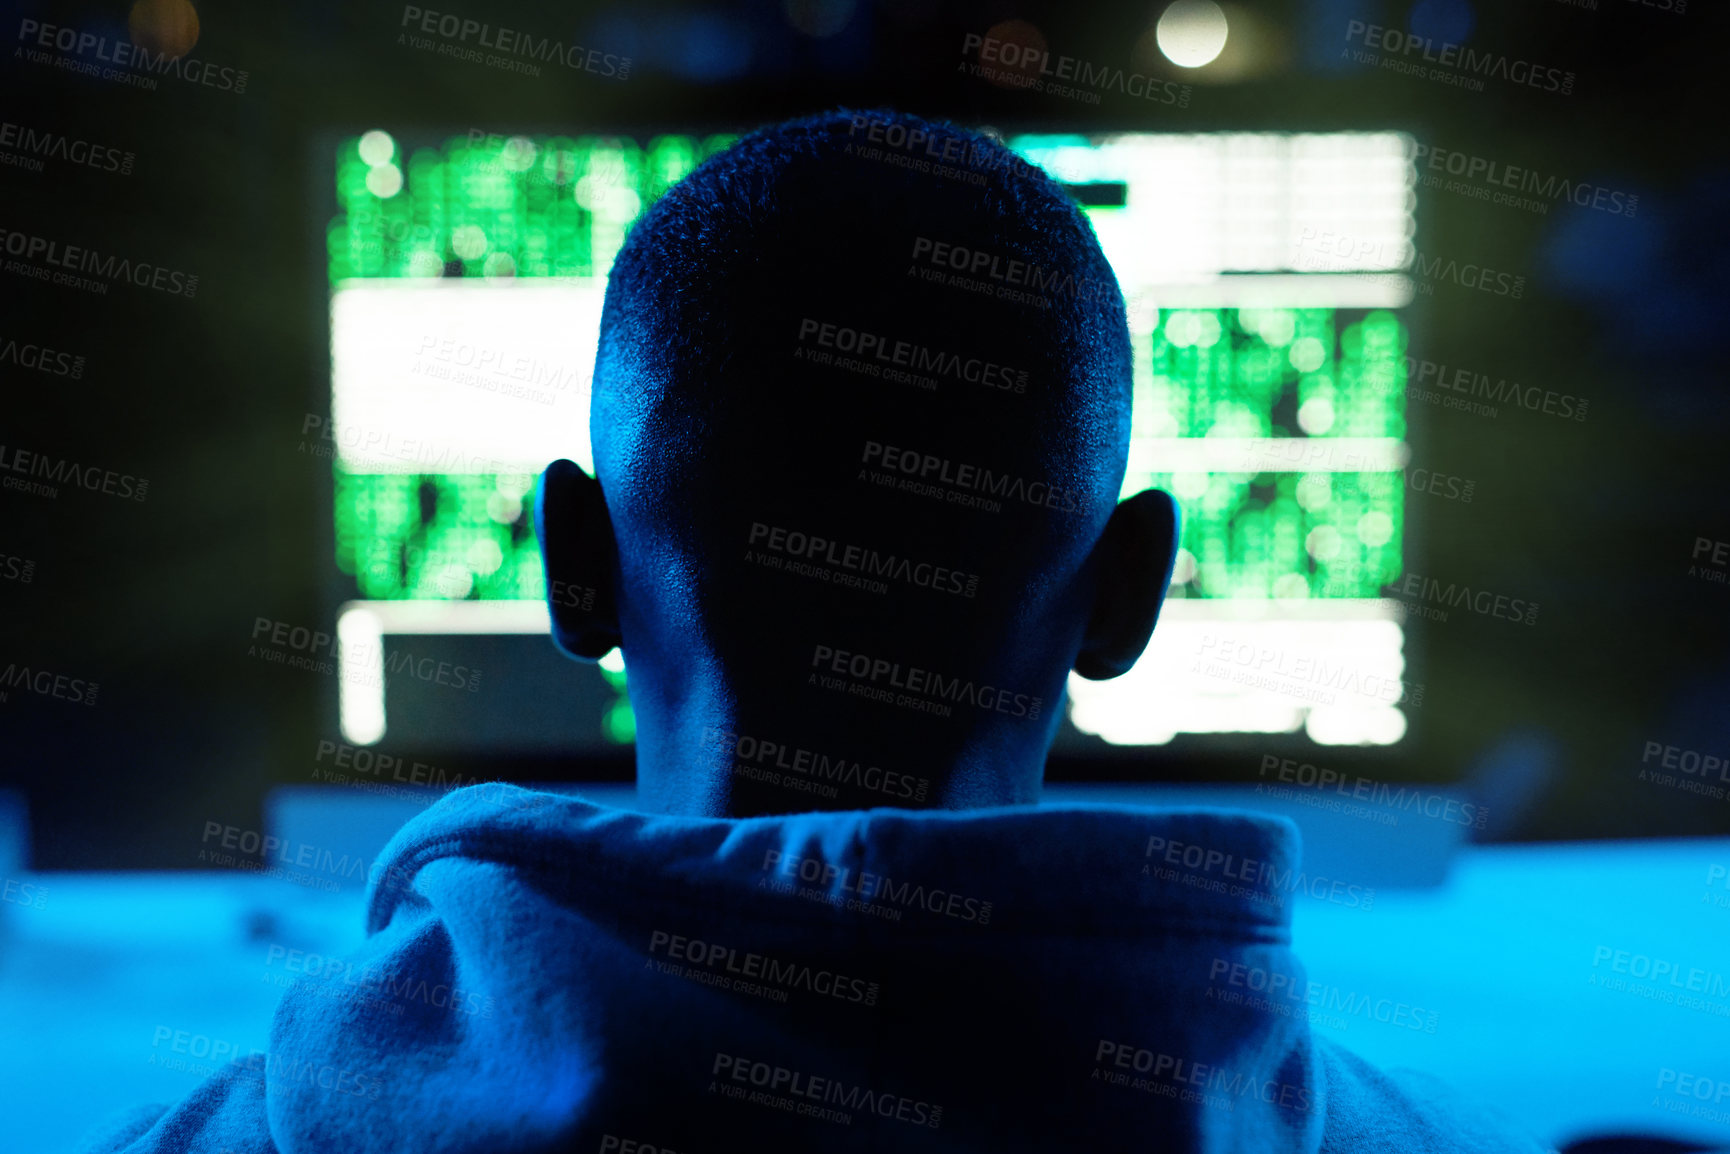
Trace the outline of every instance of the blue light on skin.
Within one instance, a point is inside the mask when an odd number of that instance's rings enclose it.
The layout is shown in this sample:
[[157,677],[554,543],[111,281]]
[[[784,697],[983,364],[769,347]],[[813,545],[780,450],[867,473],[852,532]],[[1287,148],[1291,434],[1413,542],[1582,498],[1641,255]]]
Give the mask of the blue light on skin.
[[[1129,444],[1130,349],[1121,292],[1086,219],[1063,190],[999,146],[968,134],[968,146],[1003,151],[997,174],[1018,196],[983,200],[972,185],[856,158],[850,145],[863,116],[842,110],[778,129],[774,141],[747,139],[701,166],[639,219],[611,270],[589,414],[595,476],[562,459],[547,468],[536,491],[535,519],[548,588],[596,589],[595,598],[548,600],[555,644],[585,661],[623,648],[637,730],[639,800],[654,811],[721,816],[883,806],[958,808],[1036,802],[1069,671],[1098,680],[1126,673],[1146,647],[1168,587],[1178,539],[1179,511],[1170,495],[1151,489],[1119,503]],[[1004,392],[961,378],[923,390],[792,354],[816,317],[1019,369],[1032,385]],[[908,586],[875,593],[754,559],[752,528],[774,526],[978,576],[968,598]],[[914,776],[929,783],[924,797],[849,789],[834,795],[788,789],[733,769],[736,735]],[[1068,280],[1044,308],[951,288],[910,271],[907,252],[936,251],[932,237],[965,238],[990,261],[1059,270]],[[964,463],[1021,486],[991,510],[899,486],[908,452],[925,465]],[[900,678],[914,668],[991,690],[989,706],[948,699],[949,715],[905,705]],[[872,674],[834,679],[833,654],[864,655]],[[926,138],[960,131],[905,117]],[[741,213],[738,187],[754,189]]]
[[[751,735],[793,748],[842,753],[851,761],[901,769],[933,783],[923,804],[956,808],[1037,801],[1045,754],[1059,718],[1064,681],[1070,667],[1093,679],[1125,673],[1147,644],[1169,583],[1179,531],[1177,505],[1165,492],[1149,489],[1082,523],[1050,570],[1029,559],[1012,594],[998,591],[977,610],[999,624],[995,631],[970,622],[961,607],[936,601],[915,609],[891,599],[860,627],[856,592],[826,587],[801,602],[788,602],[784,584],[733,559],[741,547],[721,531],[668,540],[663,519],[606,497],[602,485],[568,460],[549,465],[536,492],[535,519],[549,578],[602,590],[591,612],[550,601],[555,642],[569,655],[595,661],[623,642],[637,729],[639,797],[654,811],[730,816],[815,808],[854,808],[861,800],[751,789],[729,779],[730,752],[714,733]],[[813,664],[814,638],[861,638],[856,651],[967,675],[998,685],[1044,698],[1039,721],[958,706],[946,719],[812,690],[790,701]],[[813,501],[777,520],[828,525],[840,540],[892,540],[893,523],[861,506],[842,518]],[[750,500],[715,483],[701,509],[686,525],[741,526],[754,517]],[[867,804],[917,805],[912,799],[887,797]],[[597,438],[597,462],[606,461],[605,438]],[[978,566],[1005,579],[1004,567]]]

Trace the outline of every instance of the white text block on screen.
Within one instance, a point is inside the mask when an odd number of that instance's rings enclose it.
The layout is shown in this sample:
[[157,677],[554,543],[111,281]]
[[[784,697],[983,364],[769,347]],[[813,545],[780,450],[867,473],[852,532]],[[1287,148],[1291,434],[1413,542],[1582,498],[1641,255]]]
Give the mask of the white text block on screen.
[[538,473],[551,461],[563,456],[591,469],[588,432],[589,396],[605,282],[601,279],[499,280],[438,278],[344,281],[332,295],[332,435],[340,465],[355,473]]

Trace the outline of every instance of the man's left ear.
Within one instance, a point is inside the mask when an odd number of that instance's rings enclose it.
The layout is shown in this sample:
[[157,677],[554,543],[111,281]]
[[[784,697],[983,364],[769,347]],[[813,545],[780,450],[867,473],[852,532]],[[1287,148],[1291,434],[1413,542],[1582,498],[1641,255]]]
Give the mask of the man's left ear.
[[1112,679],[1128,671],[1147,647],[1168,590],[1180,538],[1181,513],[1174,499],[1163,490],[1147,489],[1117,504],[1095,549],[1098,571],[1094,604],[1073,669],[1084,678],[1098,680]]
[[551,463],[539,478],[534,504],[534,527],[541,549],[553,639],[557,647],[572,658],[597,661],[620,643],[616,594],[617,546],[600,483],[571,461],[562,458]]

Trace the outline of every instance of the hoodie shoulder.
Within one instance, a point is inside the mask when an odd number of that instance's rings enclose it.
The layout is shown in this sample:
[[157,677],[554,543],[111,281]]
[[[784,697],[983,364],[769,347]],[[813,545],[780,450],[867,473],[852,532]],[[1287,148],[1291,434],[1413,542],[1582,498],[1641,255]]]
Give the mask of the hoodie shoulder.
[[85,1138],[80,1154],[278,1154],[267,1121],[264,1080],[255,1062],[239,1059],[212,1075],[180,1103],[169,1108],[158,1105],[137,1107],[103,1124]]
[[1555,1149],[1525,1134],[1517,1124],[1490,1108],[1470,1105],[1441,1080],[1410,1070],[1383,1071],[1330,1041],[1316,1039],[1316,1049],[1326,1089],[1326,1112],[1320,1154],[1366,1154],[1389,1151],[1438,1154],[1549,1154]]
[[81,1154],[119,1154],[130,1147],[153,1127],[168,1110],[167,1105],[153,1104],[133,1107],[119,1115],[106,1120],[88,1133],[78,1148]]

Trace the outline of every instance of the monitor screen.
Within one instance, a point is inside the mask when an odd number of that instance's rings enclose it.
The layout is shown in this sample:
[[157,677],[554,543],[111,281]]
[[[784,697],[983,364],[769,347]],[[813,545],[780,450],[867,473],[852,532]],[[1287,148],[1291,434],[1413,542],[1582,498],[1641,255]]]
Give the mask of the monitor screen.
[[[1408,340],[1416,294],[1410,276],[1417,181],[1411,139],[1395,132],[1042,135],[1007,133],[1004,142],[1064,184],[1086,211],[1125,292],[1134,357],[1132,438],[1124,495],[1157,485],[1178,499],[1185,521],[1170,598],[1145,657],[1123,678],[1095,683],[1072,676],[1058,750],[1163,745],[1182,735],[1287,734],[1325,745],[1397,744],[1423,691],[1408,669],[1405,607],[1382,592],[1403,575],[1413,542],[1406,506]],[[307,431],[331,458],[340,732],[358,746],[412,733],[417,744],[470,751],[621,748],[634,736],[624,663],[617,651],[594,668],[561,661],[552,649],[530,506],[537,472],[560,456],[589,468],[588,398],[607,270],[638,214],[732,135],[576,136],[467,134],[416,141],[375,130],[339,142],[335,164],[335,212],[327,224],[331,359],[330,411],[307,416]],[[559,679],[557,708],[547,702],[546,677]]]

